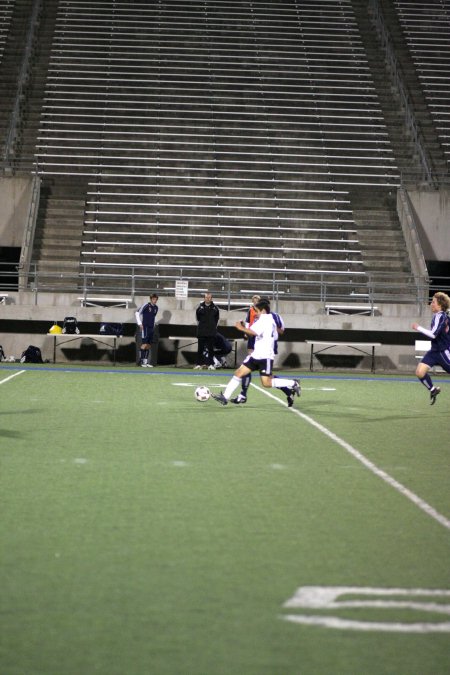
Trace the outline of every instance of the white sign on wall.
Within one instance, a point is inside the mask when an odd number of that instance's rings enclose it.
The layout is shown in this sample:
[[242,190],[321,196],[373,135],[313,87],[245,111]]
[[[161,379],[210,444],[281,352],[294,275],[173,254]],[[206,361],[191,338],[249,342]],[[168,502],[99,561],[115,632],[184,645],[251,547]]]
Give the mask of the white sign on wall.
[[175,285],[175,295],[176,299],[184,299],[188,297],[188,283],[190,283],[186,280],[176,280]]

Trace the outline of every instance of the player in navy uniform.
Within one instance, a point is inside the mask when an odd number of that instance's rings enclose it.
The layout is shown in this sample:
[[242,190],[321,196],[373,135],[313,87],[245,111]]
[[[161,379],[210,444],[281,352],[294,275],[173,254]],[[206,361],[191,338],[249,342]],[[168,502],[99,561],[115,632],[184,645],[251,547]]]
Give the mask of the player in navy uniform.
[[212,393],[213,398],[223,405],[227,405],[234,391],[241,383],[242,378],[254,371],[259,371],[262,385],[268,388],[278,388],[286,394],[289,408],[293,405],[295,395],[300,396],[300,385],[298,380],[276,377],[272,374],[274,355],[274,343],[277,333],[277,327],[274,319],[270,312],[270,306],[268,301],[262,300],[256,303],[257,320],[252,324],[252,328],[245,327],[244,322],[237,322],[235,325],[238,330],[250,336],[255,336],[255,347],[252,353],[246,357],[242,364],[236,371],[223,392],[217,395]]
[[158,308],[157,303],[159,295],[153,294],[150,297],[150,301],[139,307],[135,313],[136,321],[141,330],[142,343],[140,350],[140,365],[143,367],[153,367],[149,361],[152,339],[153,341],[153,336],[156,316],[158,312]]
[[448,313],[450,308],[450,297],[442,292],[436,292],[431,301],[430,306],[433,316],[430,330],[424,328],[416,323],[412,324],[413,329],[418,331],[431,339],[431,348],[424,356],[418,365],[416,370],[416,374],[420,381],[430,392],[430,404],[434,405],[437,397],[440,393],[440,388],[434,385],[429,374],[429,370],[434,366],[438,365],[442,367],[446,372],[450,373],[450,318]]

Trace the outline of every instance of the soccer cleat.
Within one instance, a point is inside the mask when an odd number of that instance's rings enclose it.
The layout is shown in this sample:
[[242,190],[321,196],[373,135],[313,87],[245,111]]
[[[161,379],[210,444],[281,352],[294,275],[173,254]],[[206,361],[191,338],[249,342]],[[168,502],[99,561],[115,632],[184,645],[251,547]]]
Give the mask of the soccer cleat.
[[211,364],[211,365],[208,366],[208,370],[216,370],[216,367],[215,366]]
[[239,394],[238,396],[232,399],[231,400],[232,403],[237,404],[244,404],[248,401],[247,400],[246,396]]
[[292,407],[294,403],[294,397],[297,396],[299,397],[301,394],[301,389],[300,384],[298,380],[294,380],[294,384],[292,388],[291,389],[289,394],[287,394],[287,403],[288,407]]
[[193,369],[195,370],[199,370],[203,368],[203,366],[201,365],[197,365],[199,364],[195,365]]
[[212,398],[219,402],[220,403],[225,406],[226,405],[228,404],[228,401],[223,394],[223,392],[218,393],[220,394],[211,394]]
[[300,383],[298,380],[294,380],[294,385],[292,388],[292,390],[291,395],[293,396],[297,395],[299,398],[301,394],[301,388]]
[[440,388],[435,386],[430,391],[430,405],[434,405],[436,401],[437,396],[439,395],[441,391]]

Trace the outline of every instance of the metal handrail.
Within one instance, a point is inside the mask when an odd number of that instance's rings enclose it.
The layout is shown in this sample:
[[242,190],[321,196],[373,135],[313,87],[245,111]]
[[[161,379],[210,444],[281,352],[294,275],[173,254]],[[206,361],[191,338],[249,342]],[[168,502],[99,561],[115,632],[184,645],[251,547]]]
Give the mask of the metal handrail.
[[[422,275],[407,274],[397,275],[376,273],[358,276],[351,272],[341,272],[331,275],[318,271],[306,271],[300,276],[286,271],[275,272],[262,278],[255,273],[251,279],[230,269],[216,274],[207,274],[207,267],[191,267],[190,270],[167,266],[164,271],[144,266],[137,267],[118,265],[115,272],[94,270],[85,264],[80,274],[40,272],[34,262],[30,268],[26,288],[20,289],[34,293],[34,303],[39,305],[38,296],[47,293],[77,293],[81,296],[124,293],[133,298],[147,294],[156,289],[160,295],[175,296],[175,284],[177,280],[189,281],[190,294],[199,294],[209,289],[213,290],[215,297],[223,298],[228,302],[241,299],[245,302],[254,292],[265,293],[274,300],[305,301],[332,301],[376,303],[411,304],[423,305],[427,300],[432,282]],[[18,265],[10,263],[0,263],[0,290],[18,290]],[[442,287],[434,289],[447,291],[450,287],[450,278],[442,277]]]
[[36,226],[39,205],[41,181],[40,177],[35,173],[32,180],[31,198],[29,210],[23,238],[21,252],[19,262],[19,288],[23,289],[27,288],[28,276],[30,270],[32,251]]
[[4,169],[10,168],[12,163],[11,159],[14,153],[13,150],[20,118],[20,108],[24,96],[24,92],[27,82],[29,72],[34,39],[39,13],[41,8],[42,0],[34,0],[29,26],[26,38],[25,45],[21,67],[17,83],[17,89],[9,126],[6,136],[3,154],[3,158]]
[[413,274],[427,282],[429,281],[428,272],[420,240],[416,219],[409,195],[403,187],[400,187],[397,192],[397,210],[403,233],[406,247]]
[[433,172],[431,162],[424,143],[423,138],[416,120],[413,107],[403,81],[401,70],[391,40],[388,29],[385,23],[380,5],[379,0],[370,0],[370,7],[374,21],[388,65],[389,70],[395,86],[395,88],[399,95],[405,114],[405,124],[414,144],[418,156],[420,160],[423,172],[423,180],[432,185],[437,186],[436,177]]

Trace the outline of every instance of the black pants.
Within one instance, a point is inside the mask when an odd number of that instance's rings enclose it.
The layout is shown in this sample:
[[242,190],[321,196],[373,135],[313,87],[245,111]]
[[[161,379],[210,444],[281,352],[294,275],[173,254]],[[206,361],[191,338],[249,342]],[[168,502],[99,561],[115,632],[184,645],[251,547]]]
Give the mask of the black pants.
[[203,336],[198,338],[197,365],[213,365],[214,336]]

